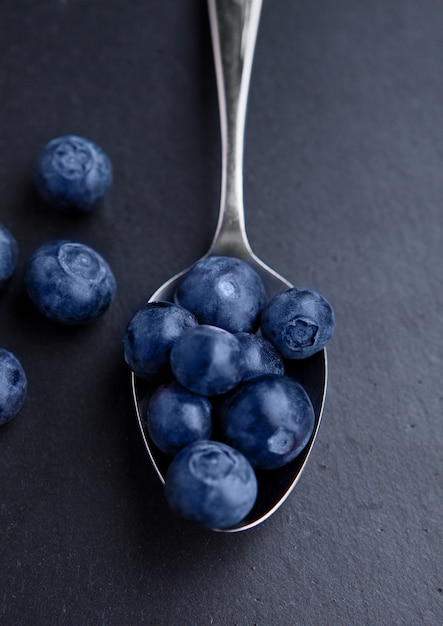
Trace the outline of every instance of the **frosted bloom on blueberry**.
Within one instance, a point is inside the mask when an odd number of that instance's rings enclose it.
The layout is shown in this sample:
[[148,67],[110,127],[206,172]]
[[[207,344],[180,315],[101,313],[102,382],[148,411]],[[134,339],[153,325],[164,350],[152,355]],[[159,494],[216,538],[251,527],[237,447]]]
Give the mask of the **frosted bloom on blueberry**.
[[217,326],[233,333],[242,332],[251,332],[256,329],[260,312],[266,301],[265,291],[262,279],[253,268],[244,261],[238,258],[223,256],[209,256],[196,263],[185,275],[180,282],[176,291],[175,298],[177,302],[192,312],[197,318],[200,324]]
[[11,233],[4,225],[0,224],[0,288],[2,288],[11,277],[16,267],[18,248],[16,240]]
[[65,135],[54,139],[44,146],[38,157],[34,177],[36,187],[41,196],[50,204],[62,210],[73,212],[85,212],[91,210],[97,201],[103,197],[112,183],[112,166],[108,157],[98,145],[91,141],[82,137],[74,135]]
[[79,325],[91,322],[103,314],[109,307],[116,289],[115,279],[109,266],[102,256],[90,247],[81,243],[62,240],[55,240],[47,243],[38,248],[31,257],[26,266],[24,278],[26,290],[30,298],[44,316],[54,321],[69,325]]
[[275,374],[284,375],[284,366],[283,359],[271,343],[262,337],[248,333],[239,333],[235,335],[240,343],[243,352],[244,368],[243,381],[249,380],[265,374]]
[[290,359],[301,359],[311,356],[325,347],[333,333],[335,320],[333,309],[327,300],[319,293],[310,289],[295,287],[277,294],[270,300],[262,312],[261,319],[261,330],[264,337],[269,340],[284,357]]
[[136,311],[126,328],[123,340],[125,361],[137,376],[146,379],[166,374],[169,370],[169,362],[171,349],[175,341],[187,330],[197,325],[197,321],[193,314],[180,306],[169,302],[161,301],[148,303]]
[[305,447],[314,429],[314,411],[309,397],[301,385],[291,378],[277,375],[267,375],[247,382],[236,390],[224,402],[220,411],[220,425],[224,441],[242,452],[256,469],[272,469],[280,467],[292,461]]
[[228,528],[234,526],[246,517],[254,505],[257,494],[257,481],[251,465],[240,452],[222,443],[214,441],[198,441],[184,448],[173,459],[166,474],[165,493],[167,501],[174,513],[201,526],[209,528]]
[[0,347],[0,425],[10,421],[18,412],[21,408],[26,398],[27,388],[27,379],[23,367],[16,357],[10,352]]
[[211,415],[212,407],[208,398],[191,392],[181,386],[176,380],[168,385],[161,385],[151,397],[147,412],[147,425],[150,436],[159,449],[169,455],[173,455],[186,446],[195,441],[209,438],[212,430],[212,424]]
[[207,396],[223,394],[231,390],[241,381],[244,370],[244,362],[240,344],[236,336],[220,328],[208,325],[200,325],[185,332],[174,344],[171,351],[170,360],[172,370],[176,378],[181,384],[192,392]]

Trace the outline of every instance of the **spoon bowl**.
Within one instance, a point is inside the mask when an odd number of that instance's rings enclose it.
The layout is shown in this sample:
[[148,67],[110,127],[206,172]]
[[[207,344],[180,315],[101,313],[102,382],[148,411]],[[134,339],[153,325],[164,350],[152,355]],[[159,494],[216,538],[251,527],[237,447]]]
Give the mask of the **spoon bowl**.
[[[216,232],[209,250],[203,258],[213,255],[238,257],[248,263],[262,278],[268,299],[277,293],[289,289],[293,285],[267,265],[253,253],[246,236],[243,205],[243,146],[247,99],[254,49],[261,9],[262,0],[208,0],[208,4],[219,100],[222,146],[222,178],[220,211]],[[256,503],[247,517],[234,527],[214,530],[230,533],[249,529],[265,521],[279,508],[291,493],[298,481],[312,449],[321,421],[327,385],[327,363],[326,350],[324,349],[308,358],[301,360],[285,361],[285,374],[297,380],[307,392],[314,408],[315,420],[313,432],[307,445],[292,462],[280,468],[266,471],[256,471],[258,483],[258,494]],[[166,472],[171,459],[161,452],[152,441],[144,425],[144,420],[149,399],[155,388],[153,382],[141,380],[132,373],[132,393],[136,411],[138,425],[145,449],[160,480],[164,485]],[[189,267],[167,281],[153,293],[148,302],[165,301],[174,302],[175,289]]]

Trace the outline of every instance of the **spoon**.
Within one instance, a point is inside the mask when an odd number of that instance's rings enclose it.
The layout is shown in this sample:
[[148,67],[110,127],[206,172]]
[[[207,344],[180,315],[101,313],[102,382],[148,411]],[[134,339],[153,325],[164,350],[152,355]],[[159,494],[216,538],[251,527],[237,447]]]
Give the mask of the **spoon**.
[[[249,244],[245,229],[243,199],[243,156],[244,132],[249,84],[255,45],[262,4],[262,0],[208,0],[208,4],[219,102],[222,150],[221,200],[217,228],[210,248],[203,258],[212,255],[232,256],[243,259],[257,271],[264,282],[268,298],[293,286],[288,281],[267,265],[254,254]],[[287,363],[286,375],[293,377],[302,384],[309,396],[314,407],[315,419],[314,431],[306,447],[293,461],[279,469],[257,472],[258,488],[257,502],[248,516],[237,525],[219,532],[237,532],[254,527],[266,520],[282,505],[297,483],[311,451],[320,425],[327,384],[327,368],[326,351],[322,350],[308,359]],[[166,471],[170,460],[155,447],[143,425],[143,419],[152,389],[148,382],[139,379],[132,373],[132,392],[136,410],[138,424],[145,448],[160,481],[164,484]],[[182,276],[187,272],[188,268],[170,279],[154,292],[149,301],[174,301],[174,292]]]

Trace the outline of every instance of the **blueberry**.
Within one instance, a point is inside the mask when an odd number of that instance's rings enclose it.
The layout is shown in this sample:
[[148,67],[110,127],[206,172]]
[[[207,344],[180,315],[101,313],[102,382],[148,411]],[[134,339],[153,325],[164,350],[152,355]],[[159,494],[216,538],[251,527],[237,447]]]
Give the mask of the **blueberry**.
[[261,330],[264,337],[268,339],[285,358],[292,359],[300,359],[309,357],[324,348],[333,333],[335,318],[333,310],[327,300],[316,291],[304,288],[292,288],[274,296],[263,310],[261,317]]
[[91,210],[96,202],[103,197],[110,186],[112,181],[112,166],[110,160],[100,147],[93,142],[80,136],[66,135],[54,139],[44,146],[38,157],[34,177],[36,187],[41,196],[50,204],[59,209],[70,212],[86,212]]
[[235,335],[239,341],[243,352],[244,366],[244,373],[242,379],[244,381],[258,377],[265,374],[273,374],[284,375],[284,364],[280,355],[271,343],[262,337],[247,333],[239,333]]
[[89,323],[104,313],[108,308],[115,292],[115,280],[109,265],[95,250],[83,244],[64,240],[47,242],[36,250],[26,265],[24,279],[27,292],[30,298],[44,316],[54,321],[69,325],[79,325]]
[[260,312],[266,301],[264,285],[260,277],[251,266],[237,258],[221,256],[209,256],[195,264],[184,276],[178,286],[175,296],[177,302],[194,313],[201,324],[217,326],[233,333],[238,332],[251,332],[256,329]]
[[172,370],[177,380],[185,387],[195,393],[208,396],[223,394],[234,388],[240,381],[243,375],[244,367],[242,352],[238,339],[232,334],[220,328],[207,325],[200,325],[184,333],[173,345],[170,358]]
[[283,466],[295,458],[306,445],[313,431],[314,425],[314,411],[308,396],[300,384],[287,376],[268,375],[247,382],[235,391],[221,406],[219,417],[223,440],[243,453],[256,469],[271,469]]
[[23,367],[15,356],[10,352],[0,347],[0,425],[5,423],[12,419],[18,412],[25,401],[27,389],[27,379]]
[[169,361],[170,353],[173,343],[187,330],[197,325],[197,320],[190,312],[178,305],[168,302],[153,302],[145,305],[136,312],[128,324],[123,339],[125,360],[136,375],[142,378],[148,378],[166,373],[169,369]]
[[178,382],[174,381],[168,385],[162,385],[152,396],[149,403],[147,414],[147,421],[148,431],[152,439],[160,450],[169,455],[174,455],[187,445],[201,439],[209,439],[212,430],[211,411],[211,403],[207,398],[193,393],[184,388]]
[[166,474],[165,491],[167,501],[173,512],[186,519],[208,528],[229,528],[240,522],[251,510],[255,502],[257,494],[257,481],[251,465],[241,453],[226,445],[215,441],[198,441],[184,448],[172,461]]
[[18,249],[17,242],[10,232],[4,225],[0,224],[0,288],[2,288],[11,277],[16,267]]

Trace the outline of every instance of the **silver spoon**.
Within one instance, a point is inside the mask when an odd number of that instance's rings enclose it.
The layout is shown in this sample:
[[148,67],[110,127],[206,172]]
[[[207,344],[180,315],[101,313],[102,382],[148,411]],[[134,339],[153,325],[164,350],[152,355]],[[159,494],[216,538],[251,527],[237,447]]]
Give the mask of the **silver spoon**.
[[[292,286],[288,281],[268,266],[253,253],[248,241],[245,228],[243,200],[243,152],[246,111],[251,69],[262,4],[262,0],[208,0],[209,13],[217,82],[220,114],[222,149],[221,199],[218,223],[212,244],[205,257],[211,255],[233,256],[247,261],[262,277],[269,297]],[[272,515],[286,499],[294,488],[306,463],[318,431],[322,414],[327,384],[327,369],[326,350],[321,351],[308,359],[288,364],[286,374],[295,378],[302,384],[310,397],[315,411],[315,427],[309,443],[298,457],[284,467],[266,472],[258,472],[259,491],[256,504],[250,514],[239,524],[222,532],[236,532],[257,526]],[[151,441],[143,425],[143,419],[151,390],[148,383],[142,381],[132,374],[132,390],[140,432],[147,452],[160,481],[164,484],[169,459],[160,453]],[[188,268],[165,282],[150,298],[149,302],[162,300],[173,301],[176,286]]]

